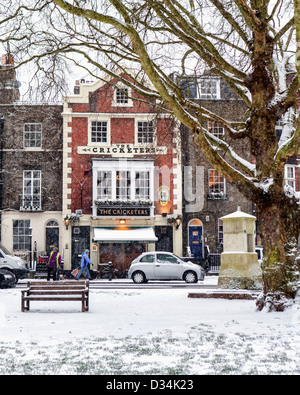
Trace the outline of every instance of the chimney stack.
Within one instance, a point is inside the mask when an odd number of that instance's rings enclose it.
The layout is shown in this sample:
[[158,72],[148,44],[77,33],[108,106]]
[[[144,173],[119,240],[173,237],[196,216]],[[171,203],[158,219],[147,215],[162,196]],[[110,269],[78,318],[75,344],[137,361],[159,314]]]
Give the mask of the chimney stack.
[[14,60],[13,55],[9,54],[6,54],[2,55],[2,57],[1,64],[4,65],[12,65],[13,67],[14,63]]
[[14,64],[14,60],[13,55],[9,54],[5,54],[1,56],[0,75],[0,104],[11,104],[16,101],[20,100],[20,96],[19,87],[20,85],[16,78],[16,72],[13,68]]

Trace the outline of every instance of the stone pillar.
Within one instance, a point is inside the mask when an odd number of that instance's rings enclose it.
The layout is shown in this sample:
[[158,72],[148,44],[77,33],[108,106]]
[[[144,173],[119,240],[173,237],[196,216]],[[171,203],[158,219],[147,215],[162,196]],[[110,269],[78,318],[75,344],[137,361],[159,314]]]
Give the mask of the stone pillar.
[[258,261],[258,256],[255,250],[256,217],[243,212],[238,207],[238,211],[222,218],[223,222],[224,251],[221,255],[221,265],[218,283],[218,288],[237,289],[261,289],[262,285],[262,273],[260,265]]

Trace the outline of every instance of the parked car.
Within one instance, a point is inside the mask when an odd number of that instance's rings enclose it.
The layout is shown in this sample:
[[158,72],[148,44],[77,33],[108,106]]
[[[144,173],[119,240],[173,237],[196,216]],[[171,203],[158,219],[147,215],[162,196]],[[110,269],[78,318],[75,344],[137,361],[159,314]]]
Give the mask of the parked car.
[[0,243],[0,269],[8,270],[14,274],[17,282],[20,279],[27,278],[29,274],[29,270],[27,269],[26,262],[19,257],[16,256],[11,253]]
[[15,275],[11,272],[7,270],[0,269],[0,288],[8,288],[15,287],[17,281]]
[[185,262],[175,255],[171,253],[161,252],[148,252],[142,254],[132,262],[128,273],[128,277],[138,284],[147,282],[149,280],[183,280],[189,283],[197,283],[198,280],[203,281],[205,277],[205,272],[202,267],[191,262]]

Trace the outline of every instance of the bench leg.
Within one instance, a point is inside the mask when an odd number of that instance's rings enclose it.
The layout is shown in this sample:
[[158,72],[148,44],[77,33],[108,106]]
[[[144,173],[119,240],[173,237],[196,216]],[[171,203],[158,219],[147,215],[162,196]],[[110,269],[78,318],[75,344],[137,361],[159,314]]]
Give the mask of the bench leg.
[[[27,311],[29,311],[30,305],[30,301],[28,300],[25,301],[24,299],[25,295],[26,294],[22,293],[21,304],[21,310],[22,312]],[[27,294],[26,296],[28,296]]]

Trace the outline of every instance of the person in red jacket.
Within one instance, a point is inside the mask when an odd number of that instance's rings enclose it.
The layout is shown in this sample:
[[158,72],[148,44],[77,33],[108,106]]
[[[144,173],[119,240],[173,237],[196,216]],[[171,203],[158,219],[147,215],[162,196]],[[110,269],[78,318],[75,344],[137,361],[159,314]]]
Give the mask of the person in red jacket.
[[47,264],[47,281],[50,281],[51,275],[52,273],[53,277],[53,281],[57,281],[59,278],[59,270],[61,267],[61,259],[62,261],[61,255],[58,251],[58,247],[54,247],[49,257],[49,260]]

